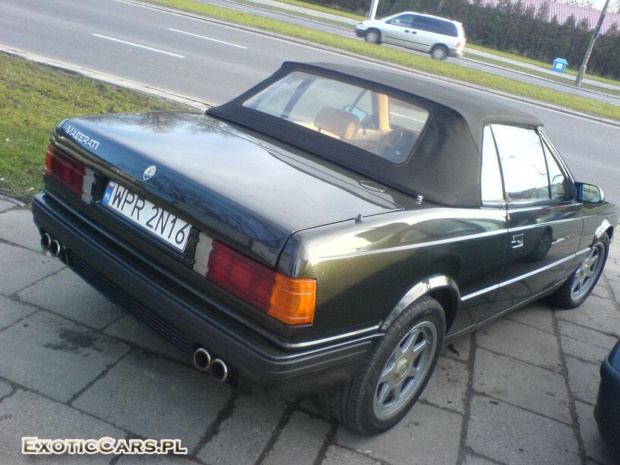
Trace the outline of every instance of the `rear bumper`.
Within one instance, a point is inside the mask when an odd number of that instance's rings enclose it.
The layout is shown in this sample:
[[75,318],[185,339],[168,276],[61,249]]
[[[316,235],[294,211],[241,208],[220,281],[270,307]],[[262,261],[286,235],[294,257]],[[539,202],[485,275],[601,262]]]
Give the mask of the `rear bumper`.
[[32,207],[35,223],[62,243],[67,251],[67,264],[79,275],[122,309],[164,338],[186,356],[191,357],[197,347],[202,346],[231,365],[240,377],[264,386],[301,394],[305,394],[334,388],[351,379],[373,343],[381,334],[367,334],[343,341],[314,345],[310,348],[293,350],[275,345],[245,325],[226,316],[224,312],[218,310],[222,304],[188,286],[136,251],[118,242],[113,236],[86,217],[46,194],[35,196]]

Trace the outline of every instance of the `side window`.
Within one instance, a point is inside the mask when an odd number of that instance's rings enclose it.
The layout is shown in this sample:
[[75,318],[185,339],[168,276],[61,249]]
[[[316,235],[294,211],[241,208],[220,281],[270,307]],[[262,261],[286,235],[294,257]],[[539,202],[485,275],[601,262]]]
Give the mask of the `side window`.
[[424,17],[420,16],[416,16],[412,26],[416,29],[431,32],[437,32],[435,29],[434,25],[429,18]]
[[458,33],[456,25],[450,22],[437,20],[437,32],[441,34],[453,37],[457,37]]
[[492,125],[492,130],[499,154],[504,182],[506,198],[509,202],[517,203],[550,200],[549,178],[544,152],[540,137],[534,129],[523,128],[503,125]]
[[400,15],[388,21],[388,24],[405,27],[411,27],[413,22],[414,16],[409,14],[404,14],[406,15]]
[[552,200],[567,200],[567,182],[564,174],[553,156],[549,147],[545,143],[543,146],[548,168],[550,184],[550,195]]
[[483,140],[482,158],[481,181],[481,197],[483,203],[492,203],[503,202],[504,198],[503,188],[500,169],[497,152],[493,135],[489,126],[484,127]]

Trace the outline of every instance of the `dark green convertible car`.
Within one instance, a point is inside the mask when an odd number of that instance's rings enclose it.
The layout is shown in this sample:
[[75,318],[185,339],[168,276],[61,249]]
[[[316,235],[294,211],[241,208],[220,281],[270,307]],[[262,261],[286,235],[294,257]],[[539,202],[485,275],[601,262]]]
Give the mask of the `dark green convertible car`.
[[558,307],[576,308],[588,297],[602,273],[619,211],[605,200],[601,188],[575,180],[535,118],[489,100],[399,74],[326,64],[285,63],[275,74],[232,101],[203,113],[149,113],[94,116],[64,120],[54,131],[46,158],[45,190],[33,203],[34,219],[40,231],[42,246],[118,305],[168,341],[218,381],[243,380],[299,394],[318,393],[325,408],[348,427],[366,434],[381,432],[397,423],[416,401],[429,380],[444,343],[531,301],[550,295]]

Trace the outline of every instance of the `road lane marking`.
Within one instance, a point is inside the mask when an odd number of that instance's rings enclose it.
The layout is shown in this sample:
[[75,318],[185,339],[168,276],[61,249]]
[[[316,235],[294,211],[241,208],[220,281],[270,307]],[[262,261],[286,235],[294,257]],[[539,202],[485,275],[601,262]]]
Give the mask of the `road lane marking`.
[[179,58],[185,58],[185,56],[169,52],[154,48],[122,40],[98,34],[93,33],[92,35],[96,37],[116,42],[144,49],[159,53],[165,54],[171,56]]
[[227,45],[243,49],[247,49],[247,47],[215,39],[200,35],[188,32],[175,29],[171,28],[169,28],[169,30],[175,32],[207,40]]

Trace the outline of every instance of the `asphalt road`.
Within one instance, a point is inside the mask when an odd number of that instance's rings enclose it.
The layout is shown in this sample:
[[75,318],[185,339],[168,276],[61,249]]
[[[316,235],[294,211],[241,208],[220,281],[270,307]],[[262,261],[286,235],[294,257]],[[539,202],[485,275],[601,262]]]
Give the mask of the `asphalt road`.
[[[79,3],[69,0],[4,0],[0,5],[0,44],[90,69],[96,70],[213,104],[224,102],[270,74],[285,60],[322,61],[380,67],[362,60],[213,22],[167,12],[117,0],[83,0]],[[577,179],[602,185],[611,201],[620,201],[620,168],[617,145],[620,140],[620,128],[588,119],[497,96],[511,104],[535,115],[546,123],[546,130],[573,170]]]
[[[196,0],[202,3],[213,5],[252,14],[333,34],[352,39],[357,39],[354,31],[355,21],[344,18],[340,19],[347,24],[338,26],[325,23],[318,18],[314,19],[297,16],[301,14],[292,10],[290,13],[280,12],[281,6],[274,6],[279,2],[271,0],[256,0],[250,4],[244,4],[234,0]],[[562,83],[517,71],[492,65],[473,59],[466,58],[460,59],[448,57],[447,61],[464,67],[531,84],[574,95],[620,105],[620,98],[613,95],[595,92],[582,88],[577,88],[572,85],[573,80]],[[383,44],[382,47],[387,47],[397,50],[405,50],[401,47]],[[408,50],[408,53],[429,57],[425,53]]]

